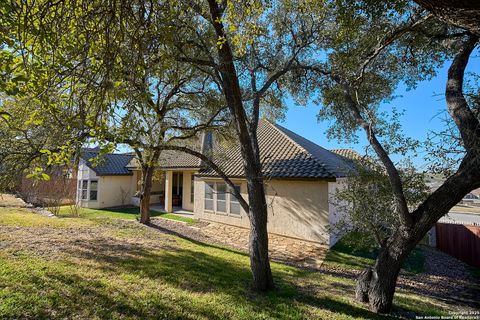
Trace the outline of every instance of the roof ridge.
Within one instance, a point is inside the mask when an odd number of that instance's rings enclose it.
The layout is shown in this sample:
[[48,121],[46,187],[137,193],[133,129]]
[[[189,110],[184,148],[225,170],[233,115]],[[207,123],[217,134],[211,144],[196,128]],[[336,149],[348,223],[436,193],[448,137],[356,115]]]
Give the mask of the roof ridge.
[[[309,154],[314,161],[315,162],[325,169],[328,173],[336,177],[336,173],[331,171],[325,164],[320,161],[309,151],[293,139],[287,134],[282,130],[283,129],[288,131],[294,134],[296,134],[294,132],[276,123],[274,123],[266,119],[264,119],[268,124],[272,126],[279,132],[295,145],[300,149]],[[313,143],[309,140],[297,134],[300,137]],[[320,147],[322,146],[316,145]],[[283,128],[281,129],[279,127]]]

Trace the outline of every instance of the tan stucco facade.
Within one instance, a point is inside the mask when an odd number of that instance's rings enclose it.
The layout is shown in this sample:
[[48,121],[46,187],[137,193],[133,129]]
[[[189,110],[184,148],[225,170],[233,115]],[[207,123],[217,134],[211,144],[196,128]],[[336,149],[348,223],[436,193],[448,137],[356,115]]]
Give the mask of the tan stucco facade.
[[[317,242],[328,244],[330,243],[328,228],[329,220],[329,182],[320,180],[314,181],[284,180],[269,180],[266,185],[266,192],[268,208],[268,231],[272,233]],[[196,218],[249,228],[249,221],[246,213],[242,210],[239,216],[226,213],[221,213],[204,209],[205,183],[212,182],[223,182],[219,179],[209,179],[195,178],[195,199],[194,214]],[[246,180],[234,180],[234,182],[240,184],[242,196],[248,201]]]
[[[132,175],[118,176],[97,176],[95,172],[86,165],[85,162],[80,162],[77,178],[80,181],[87,180],[89,184],[88,187],[88,199],[82,200],[80,195],[81,193],[77,182],[77,202],[80,206],[90,208],[104,208],[131,204],[131,198],[134,194],[136,189],[136,172]],[[98,181],[97,192],[97,200],[90,200],[90,185],[91,181]]]
[[[265,190],[268,209],[268,232],[276,234],[326,244],[331,246],[338,240],[339,235],[332,232],[328,227],[337,221],[342,213],[335,207],[332,198],[339,183],[322,180],[293,180],[273,179],[266,182]],[[212,210],[205,210],[205,183],[212,183],[223,184],[223,180],[216,178],[204,178],[195,176],[196,170],[166,170],[164,181],[155,181],[151,191],[165,191],[165,207],[167,211],[172,211],[171,200],[172,177],[174,172],[183,174],[182,187],[182,209],[192,211],[195,218],[242,227],[249,228],[249,220],[245,212],[240,208],[240,214],[229,213],[230,207],[228,202],[226,212],[218,212],[215,205]],[[78,179],[98,180],[98,201],[79,201],[83,207],[98,208],[112,207],[128,204],[138,205],[133,197],[137,189],[140,172],[134,170],[132,176],[109,176],[97,177],[94,171],[85,166],[81,166]],[[240,192],[248,203],[247,186],[245,179],[231,179],[234,183],[240,186]],[[160,198],[158,194],[151,196],[151,203],[158,203]],[[192,180],[194,195],[192,202]],[[129,194],[123,199],[125,192]]]

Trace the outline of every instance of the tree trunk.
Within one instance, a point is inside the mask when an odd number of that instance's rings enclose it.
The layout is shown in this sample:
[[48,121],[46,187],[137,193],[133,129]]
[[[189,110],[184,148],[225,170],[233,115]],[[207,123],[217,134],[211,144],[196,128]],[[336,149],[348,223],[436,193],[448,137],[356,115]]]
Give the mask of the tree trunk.
[[142,185],[140,197],[140,223],[145,224],[150,224],[150,198],[154,168],[153,166],[146,165],[142,167]]
[[[220,72],[222,79],[222,85],[228,107],[234,117],[237,132],[240,144],[248,190],[249,202],[249,215],[251,230],[249,243],[251,267],[253,278],[253,289],[260,291],[265,291],[273,288],[274,286],[268,255],[267,210],[260,157],[256,132],[258,117],[253,117],[252,123],[249,121],[244,107],[242,91],[234,62],[234,57],[229,43],[227,40],[223,45],[217,47],[221,67]],[[222,10],[216,0],[208,0],[212,24],[218,37],[226,38],[222,21]]]
[[[432,227],[443,216],[469,192],[480,187],[480,155],[478,148],[480,137],[479,122],[468,105],[463,93],[463,84],[464,72],[470,56],[478,41],[478,37],[470,36],[468,40],[457,54],[449,69],[446,90],[446,97],[449,113],[459,129],[462,140],[467,152],[462,160],[456,173],[451,176],[410,214],[413,224],[403,223],[391,237],[384,243],[373,267],[363,271],[357,281],[356,294],[357,301],[368,302],[371,309],[376,312],[385,313],[390,311],[398,275],[403,263],[409,254]],[[454,1],[443,1],[450,4]],[[431,1],[416,1],[426,3]],[[389,161],[382,160],[384,164]]]
[[356,299],[361,302],[368,303],[371,310],[378,313],[386,313],[390,312],[398,276],[403,263],[408,255],[411,245],[407,245],[404,240],[391,241],[382,248],[375,262],[374,266],[368,268],[362,272],[357,280],[356,292]]
[[274,287],[274,283],[269,261],[267,223],[267,209],[263,184],[258,182],[259,181],[249,182],[250,227],[249,248],[251,269],[253,277],[253,289],[259,291],[266,291]]

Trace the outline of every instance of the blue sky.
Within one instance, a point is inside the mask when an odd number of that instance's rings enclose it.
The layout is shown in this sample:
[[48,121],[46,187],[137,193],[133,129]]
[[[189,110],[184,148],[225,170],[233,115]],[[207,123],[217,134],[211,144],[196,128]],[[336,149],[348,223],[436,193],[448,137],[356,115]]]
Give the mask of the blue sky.
[[[425,140],[429,131],[438,131],[442,129],[443,125],[441,120],[439,114],[446,115],[446,104],[444,96],[448,68],[450,64],[448,61],[443,67],[439,69],[436,77],[428,81],[424,81],[419,83],[415,90],[406,91],[404,85],[398,87],[395,94],[400,97],[387,105],[382,106],[382,109],[389,110],[393,105],[399,110],[405,110],[405,113],[401,120],[405,134],[421,141]],[[284,121],[278,123],[325,148],[329,149],[338,148],[350,148],[362,152],[366,143],[363,132],[360,132],[360,141],[358,145],[340,144],[336,141],[328,141],[326,137],[325,132],[328,127],[328,122],[318,122],[316,117],[320,106],[310,104],[306,107],[296,105],[293,101],[289,103],[287,114]],[[467,67],[467,72],[480,72],[480,56],[477,51],[472,56]],[[420,168],[424,167],[423,155],[419,155],[414,161],[415,165]]]

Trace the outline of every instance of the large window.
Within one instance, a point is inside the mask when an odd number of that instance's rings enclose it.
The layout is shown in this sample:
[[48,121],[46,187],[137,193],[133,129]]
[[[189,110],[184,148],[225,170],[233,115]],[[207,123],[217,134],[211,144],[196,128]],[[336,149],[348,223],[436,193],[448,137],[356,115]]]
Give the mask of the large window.
[[78,183],[78,189],[79,199],[87,201],[97,201],[98,199],[98,180],[79,180]]
[[[236,216],[240,216],[241,210],[240,204],[229,187],[224,183],[205,183],[205,190],[204,209],[207,211],[212,211],[221,214],[227,214]],[[235,188],[240,192],[240,185],[235,185]]]

